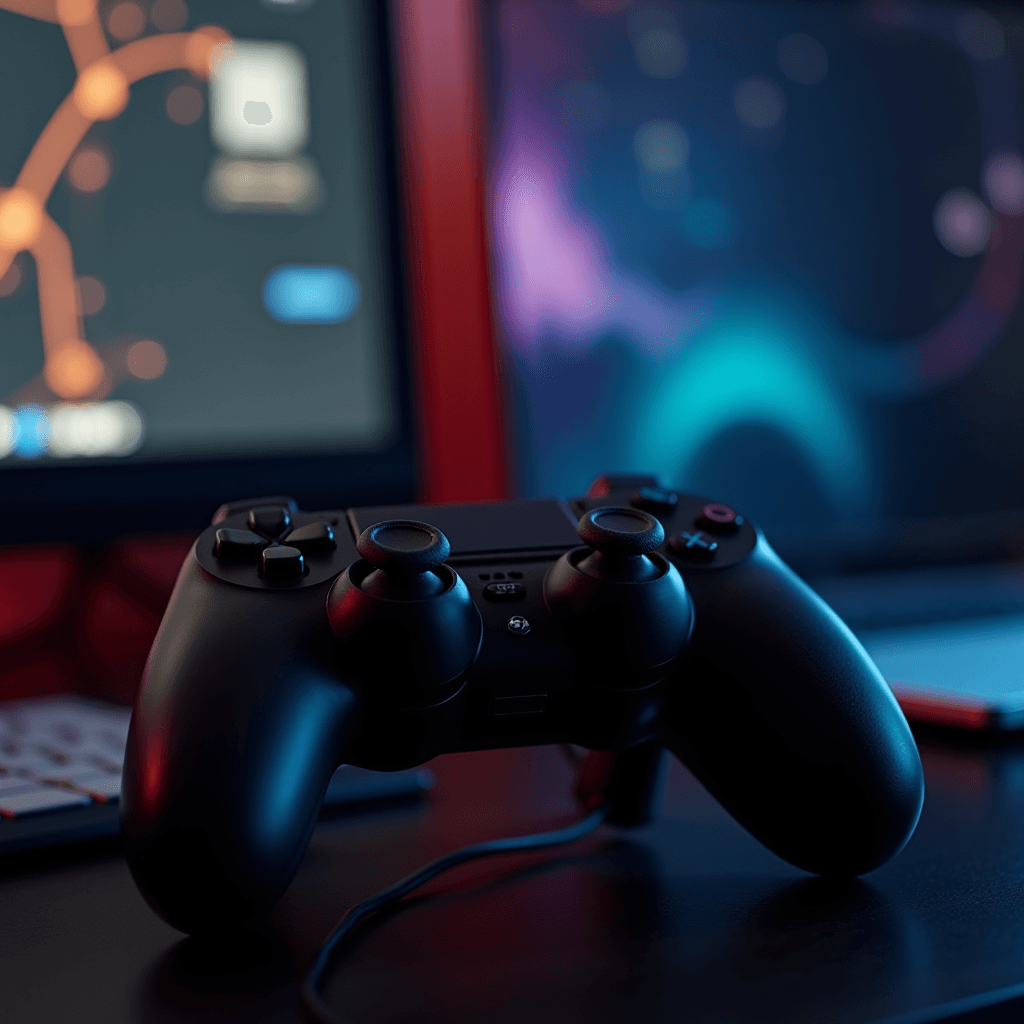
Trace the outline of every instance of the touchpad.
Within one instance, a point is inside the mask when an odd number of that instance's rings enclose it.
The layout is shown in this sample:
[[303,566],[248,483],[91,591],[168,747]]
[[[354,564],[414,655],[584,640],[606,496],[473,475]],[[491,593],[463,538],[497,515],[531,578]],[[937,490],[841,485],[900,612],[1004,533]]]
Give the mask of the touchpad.
[[552,500],[448,505],[401,505],[350,509],[347,516],[355,537],[368,527],[385,520],[396,519],[417,520],[435,526],[448,538],[452,557],[514,550],[560,552],[580,544],[575,527],[576,519],[563,503]]

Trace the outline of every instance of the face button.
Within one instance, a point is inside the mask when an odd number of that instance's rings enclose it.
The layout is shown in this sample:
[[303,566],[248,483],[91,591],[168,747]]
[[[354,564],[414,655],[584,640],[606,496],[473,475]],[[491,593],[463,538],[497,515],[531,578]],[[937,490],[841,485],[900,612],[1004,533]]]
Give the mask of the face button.
[[495,602],[508,602],[522,600],[526,594],[526,589],[522,584],[513,582],[500,582],[490,584],[484,588],[483,595],[486,599]]
[[266,545],[265,539],[248,530],[221,528],[216,531],[214,553],[216,558],[222,561],[247,561],[254,562]]
[[297,548],[305,554],[326,554],[333,550],[336,546],[333,529],[325,522],[316,522],[293,530],[288,534],[283,543],[289,546]]
[[669,541],[669,548],[678,556],[694,561],[707,561],[713,558],[718,548],[718,543],[701,532],[684,532],[672,537]]
[[656,515],[670,512],[677,505],[678,497],[675,492],[655,487],[642,487],[633,493],[630,499],[630,505]]
[[703,529],[719,534],[726,535],[736,533],[745,520],[729,506],[717,503],[712,503],[704,506],[695,523]]
[[264,550],[261,561],[261,573],[266,579],[274,581],[289,581],[301,578],[305,573],[305,565],[302,552],[296,548],[288,546],[271,546]]
[[516,636],[526,636],[530,631],[531,627],[529,622],[524,616],[518,615],[511,616],[507,623],[507,628],[510,633]]
[[290,516],[288,510],[283,507],[272,506],[252,509],[249,513],[248,520],[250,528],[268,538],[275,539],[285,532],[290,524]]

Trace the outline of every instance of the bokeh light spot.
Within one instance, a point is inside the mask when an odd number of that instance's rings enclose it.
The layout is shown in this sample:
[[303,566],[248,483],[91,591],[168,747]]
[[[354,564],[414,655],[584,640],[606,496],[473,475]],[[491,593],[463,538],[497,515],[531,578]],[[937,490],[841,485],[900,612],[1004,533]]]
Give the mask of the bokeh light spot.
[[124,456],[135,450],[141,442],[144,434],[144,425],[139,411],[131,404],[121,401],[66,404],[55,405],[50,411],[49,452],[55,457],[75,457]]
[[65,26],[81,26],[86,24],[96,15],[97,0],[56,0],[55,8],[58,22]]
[[69,163],[67,175],[70,184],[75,190],[85,193],[93,193],[101,190],[108,184],[112,171],[111,162],[105,151],[97,146],[87,145],[78,150]]
[[0,247],[15,252],[33,245],[38,238],[42,228],[43,218],[42,206],[37,198],[29,191],[19,188],[12,188],[0,197]]
[[952,254],[962,257],[972,257],[982,252],[988,243],[991,227],[991,218],[987,208],[980,198],[968,189],[956,188],[946,192],[936,205],[933,222],[936,235],[941,244]]
[[159,378],[166,370],[168,363],[166,351],[160,343],[152,340],[142,340],[132,345],[127,352],[126,362],[129,372],[138,379],[150,381]]
[[143,8],[131,0],[124,0],[112,7],[107,16],[106,22],[108,31],[111,36],[121,42],[127,42],[140,36],[146,28],[147,16]]
[[683,38],[678,33],[667,28],[649,28],[639,34],[634,43],[634,50],[637,63],[643,72],[652,77],[662,79],[670,79],[679,75],[686,65],[688,58],[688,48]]
[[1014,216],[1024,213],[1024,161],[1020,154],[1008,152],[994,154],[986,163],[983,174],[985,192],[993,207],[1001,213]]
[[707,197],[694,199],[682,210],[681,221],[682,233],[688,242],[696,248],[707,250],[718,250],[726,247],[733,236],[733,217],[729,206],[720,199]]
[[971,7],[958,17],[956,23],[956,34],[959,42],[968,55],[978,60],[995,60],[1003,55],[1005,48],[1005,36],[1002,26],[996,18],[982,9]]
[[182,0],[156,0],[150,11],[150,19],[155,28],[163,32],[172,32],[182,30],[188,19],[188,7]]
[[757,129],[768,129],[776,127],[781,121],[785,112],[785,98],[780,88],[770,79],[759,77],[750,77],[739,82],[734,89],[734,104],[737,116],[744,125]]
[[227,54],[231,37],[229,33],[217,26],[204,26],[191,33],[186,48],[186,59],[190,69],[196,76],[204,79],[208,78],[215,69],[216,63]]
[[91,346],[81,340],[73,340],[61,346],[47,358],[44,370],[44,379],[53,392],[62,398],[71,399],[84,397],[95,390],[103,379],[105,371],[103,363]]
[[677,173],[684,167],[689,157],[690,149],[689,139],[684,129],[673,121],[666,119],[657,119],[646,122],[638,129],[634,137],[634,151],[637,159],[643,168],[653,174],[664,175]]
[[826,77],[828,69],[828,58],[824,47],[816,38],[804,33],[793,33],[781,39],[777,52],[777,58],[780,69],[789,79],[799,84],[809,85],[818,84]]
[[78,278],[76,282],[79,304],[82,315],[87,316],[94,315],[103,309],[106,299],[106,289],[100,280],[92,276],[86,275]]
[[204,99],[199,89],[191,85],[182,85],[173,89],[167,97],[166,106],[168,117],[176,124],[186,126],[196,123],[202,115],[205,106]]
[[124,73],[115,65],[107,60],[90,65],[80,74],[73,91],[74,102],[82,114],[90,120],[109,120],[120,114],[128,103],[129,95],[128,80]]
[[24,273],[21,267],[20,261],[14,260],[4,275],[0,279],[0,299],[9,296],[16,292],[22,282],[24,277]]

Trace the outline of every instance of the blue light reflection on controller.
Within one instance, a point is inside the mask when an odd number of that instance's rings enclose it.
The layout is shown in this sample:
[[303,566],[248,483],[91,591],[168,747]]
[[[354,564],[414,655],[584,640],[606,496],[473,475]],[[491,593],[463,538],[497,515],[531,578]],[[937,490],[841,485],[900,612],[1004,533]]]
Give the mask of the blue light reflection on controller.
[[358,308],[361,298],[361,289],[355,277],[341,267],[328,265],[285,265],[272,270],[264,281],[262,292],[263,305],[271,317],[283,324],[335,324],[348,319]]

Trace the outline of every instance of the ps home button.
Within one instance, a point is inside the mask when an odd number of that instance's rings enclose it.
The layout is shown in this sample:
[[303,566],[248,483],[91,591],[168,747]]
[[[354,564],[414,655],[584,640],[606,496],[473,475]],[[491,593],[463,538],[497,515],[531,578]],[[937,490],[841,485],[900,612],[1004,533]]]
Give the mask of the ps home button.
[[524,636],[530,633],[531,629],[530,623],[524,616],[518,615],[511,616],[506,624],[508,632],[516,636]]

